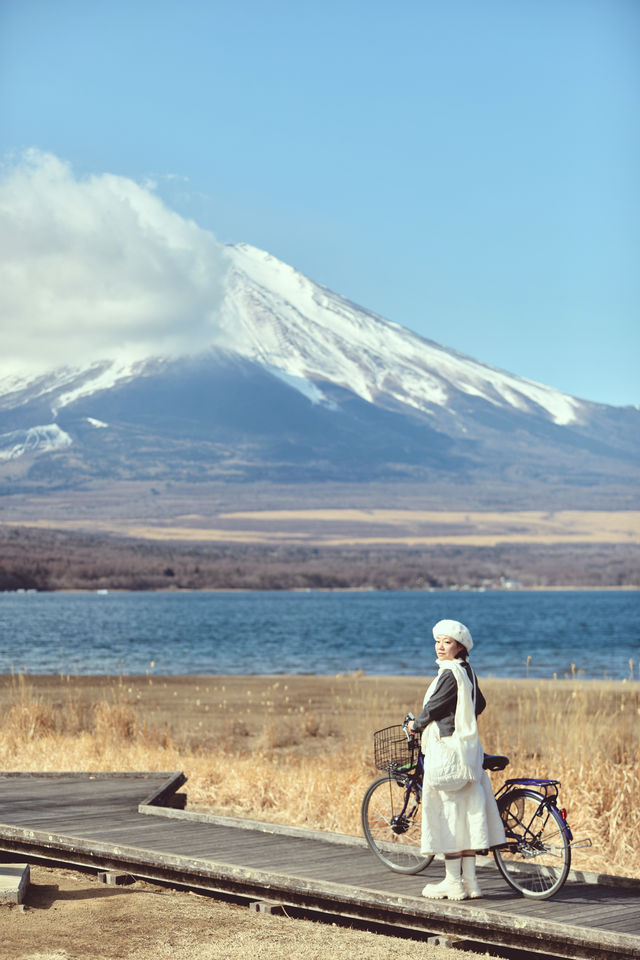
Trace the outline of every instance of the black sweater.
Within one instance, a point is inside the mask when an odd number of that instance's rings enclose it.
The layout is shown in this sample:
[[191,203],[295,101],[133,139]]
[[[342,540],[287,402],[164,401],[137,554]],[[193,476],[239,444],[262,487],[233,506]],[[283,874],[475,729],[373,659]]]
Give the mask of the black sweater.
[[[420,734],[432,720],[436,721],[441,736],[450,736],[455,730],[455,716],[458,692],[456,679],[452,671],[448,669],[442,671],[435,690],[414,722],[414,731]],[[486,708],[486,701],[478,685],[475,706],[475,713],[477,717]],[[461,661],[472,684],[474,680],[473,671],[467,662]]]

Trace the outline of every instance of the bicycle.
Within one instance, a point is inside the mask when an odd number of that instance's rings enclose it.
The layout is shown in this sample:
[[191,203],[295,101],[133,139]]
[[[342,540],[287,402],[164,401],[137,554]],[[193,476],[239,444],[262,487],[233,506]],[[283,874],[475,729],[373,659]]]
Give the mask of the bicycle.
[[[540,900],[550,898],[561,889],[570,871],[572,846],[591,846],[591,840],[574,841],[564,809],[557,806],[560,781],[546,778],[514,778],[506,780],[495,795],[506,836],[506,844],[492,851],[498,869],[508,884],[522,896]],[[361,813],[365,837],[374,854],[389,868],[401,874],[418,874],[432,862],[433,856],[420,853],[421,825],[421,803],[424,762],[419,739],[408,735],[407,722],[415,718],[409,713],[403,725],[394,725],[374,732],[374,764],[386,773],[370,785],[364,796]],[[506,755],[484,755],[483,769],[498,771],[505,769],[510,761]]]

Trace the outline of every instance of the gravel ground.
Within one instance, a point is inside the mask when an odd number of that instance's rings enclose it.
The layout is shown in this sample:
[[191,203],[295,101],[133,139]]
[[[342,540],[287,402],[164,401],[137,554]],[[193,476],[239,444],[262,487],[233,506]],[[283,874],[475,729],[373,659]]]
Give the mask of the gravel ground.
[[255,913],[246,906],[222,902],[199,894],[172,890],[140,881],[128,886],[107,886],[93,874],[38,866],[31,867],[31,883],[23,906],[0,905],[0,954],[4,960],[174,960],[185,957],[197,960],[245,960],[253,956],[265,960],[335,960],[336,956],[373,960],[452,960],[457,956],[469,958],[488,957],[491,953],[460,952],[414,940],[409,941],[372,932],[307,920]]

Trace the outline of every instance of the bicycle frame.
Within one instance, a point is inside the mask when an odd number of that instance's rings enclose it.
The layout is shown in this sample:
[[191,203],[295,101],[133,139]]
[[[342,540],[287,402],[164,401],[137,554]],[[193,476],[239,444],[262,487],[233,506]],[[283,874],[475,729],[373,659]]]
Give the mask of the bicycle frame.
[[421,800],[423,789],[424,767],[424,756],[420,751],[415,766],[405,770],[399,768],[394,771],[390,771],[390,776],[396,779],[399,784],[406,787],[405,805],[403,806],[402,813],[404,814],[406,807],[412,788],[416,787]]
[[560,815],[564,834],[569,844],[573,844],[573,835],[566,818],[566,809],[558,807],[556,803],[560,781],[546,778],[510,778],[505,781],[501,787],[495,794],[496,801],[515,787],[531,788],[541,793],[540,808],[549,807],[554,807]]
[[[510,790],[517,786],[537,789],[541,794],[541,805],[552,805],[557,807],[556,803],[560,781],[547,778],[526,778],[510,778],[505,781],[495,794],[496,801]],[[420,751],[415,767],[405,770],[401,768],[390,772],[390,775],[407,788],[407,800],[411,790],[415,785],[421,797],[424,773],[424,754]],[[571,841],[571,832],[566,821],[566,812],[562,808],[561,815],[566,827],[567,837]],[[402,813],[406,812],[404,807]]]
[[[557,807],[558,790],[560,786],[560,781],[547,778],[508,778],[494,795],[496,800],[505,795],[511,790],[518,787],[528,788],[540,793],[540,810],[551,806],[559,813],[563,831],[569,846],[591,846],[591,840],[574,842],[573,834],[566,818],[566,809]],[[395,819],[399,826],[401,818],[405,817],[408,805],[414,789],[418,791],[418,795],[422,800],[424,768],[424,754],[420,751],[415,767],[408,770],[398,770],[390,774],[395,777],[397,782],[405,788],[404,802],[400,812]]]

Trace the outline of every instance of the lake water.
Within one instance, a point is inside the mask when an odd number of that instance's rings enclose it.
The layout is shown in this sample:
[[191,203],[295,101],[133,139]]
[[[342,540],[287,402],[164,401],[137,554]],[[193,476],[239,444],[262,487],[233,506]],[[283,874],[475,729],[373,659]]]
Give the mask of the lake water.
[[44,593],[0,593],[0,672],[107,674],[222,674],[227,673],[272,674],[302,673],[335,674],[361,670],[368,674],[429,675],[435,671],[431,627],[440,618],[460,619],[470,627],[475,645],[470,659],[480,676],[517,677],[562,677],[575,671],[586,678],[622,679],[631,675],[629,661],[633,660],[633,677],[640,680],[640,593],[619,591],[467,592],[223,592],[72,594]]

